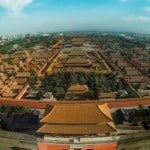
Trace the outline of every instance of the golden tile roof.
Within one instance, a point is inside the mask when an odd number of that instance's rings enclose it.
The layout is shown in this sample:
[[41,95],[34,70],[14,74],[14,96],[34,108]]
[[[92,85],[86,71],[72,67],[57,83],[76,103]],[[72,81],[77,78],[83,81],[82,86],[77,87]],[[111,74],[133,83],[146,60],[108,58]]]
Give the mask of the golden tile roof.
[[57,134],[74,135],[93,134],[104,133],[108,133],[116,131],[115,125],[114,124],[108,107],[107,104],[98,105],[97,103],[90,103],[86,104],[82,103],[57,103],[53,108],[51,107],[47,107],[46,112],[44,116],[41,120],[42,125],[39,129],[38,132],[40,132],[46,134]]
[[89,64],[89,62],[86,58],[74,57],[73,58],[69,58],[66,62],[66,64]]
[[82,50],[77,50],[79,49],[75,50],[72,50],[69,54],[69,56],[85,56],[87,54]]
[[[56,104],[52,110],[40,121],[43,123],[65,123],[69,124],[78,123],[84,124],[85,123],[90,123],[107,122],[112,121],[112,118],[109,111],[109,108],[102,105],[103,106],[98,105],[94,103],[92,104]],[[101,111],[106,111],[105,113]]]
[[67,93],[74,93],[75,94],[88,92],[89,90],[88,86],[87,85],[83,85],[75,84],[77,85],[72,85],[68,88]]
[[98,124],[83,124],[85,125],[80,124],[72,125],[73,124],[67,125],[69,124],[63,125],[58,124],[56,125],[45,124],[37,131],[39,132],[51,134],[73,135],[79,135],[94,134],[98,134],[96,133],[102,134],[106,133],[115,132],[116,130],[114,126],[114,125],[108,123],[104,123],[100,124],[100,123]]
[[100,93],[100,98],[115,98],[116,96],[117,95],[113,92],[107,92],[103,93],[104,92]]

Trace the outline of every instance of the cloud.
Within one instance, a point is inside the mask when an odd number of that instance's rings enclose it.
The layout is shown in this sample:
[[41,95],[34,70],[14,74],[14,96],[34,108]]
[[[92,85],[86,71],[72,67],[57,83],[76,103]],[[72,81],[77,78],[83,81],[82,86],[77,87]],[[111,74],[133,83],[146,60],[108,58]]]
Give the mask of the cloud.
[[144,16],[140,15],[138,16],[133,14],[127,17],[125,17],[125,21],[130,22],[136,22],[134,21],[142,23],[143,21],[143,23],[150,22],[150,17],[148,16]]
[[150,13],[150,6],[146,7],[143,7],[143,10]]
[[33,0],[0,0],[0,6],[1,6],[13,12],[13,13],[17,13],[21,12],[23,8],[31,3],[32,3]]
[[122,2],[127,2],[129,0],[119,0]]
[[136,19],[137,20],[145,22],[150,22],[150,17],[146,16],[137,16]]
[[[120,2],[122,2],[122,3],[126,3],[126,2],[137,2],[140,1],[140,0],[119,0]],[[141,0],[141,1],[143,1]],[[144,0],[143,0],[144,1]],[[150,0],[149,1],[150,1]]]
[[130,1],[134,1],[132,0],[120,0],[122,3],[129,2]]
[[145,1],[143,2],[148,2],[149,4],[150,0],[118,0],[123,3],[128,2],[132,2],[130,1],[136,2]]

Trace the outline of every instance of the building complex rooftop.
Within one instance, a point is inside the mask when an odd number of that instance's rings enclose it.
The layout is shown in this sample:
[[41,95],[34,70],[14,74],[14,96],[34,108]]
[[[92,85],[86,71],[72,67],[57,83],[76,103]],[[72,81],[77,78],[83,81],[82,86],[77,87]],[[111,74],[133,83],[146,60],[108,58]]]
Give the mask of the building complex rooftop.
[[51,107],[47,107],[46,112],[47,112],[41,121],[42,125],[38,130],[38,132],[46,134],[66,135],[91,135],[104,134],[113,132],[117,131],[114,124],[108,107],[107,104],[98,105],[97,103],[83,104],[78,103],[74,104],[70,104],[68,103],[64,104],[58,103],[60,104],[56,104],[53,108]]

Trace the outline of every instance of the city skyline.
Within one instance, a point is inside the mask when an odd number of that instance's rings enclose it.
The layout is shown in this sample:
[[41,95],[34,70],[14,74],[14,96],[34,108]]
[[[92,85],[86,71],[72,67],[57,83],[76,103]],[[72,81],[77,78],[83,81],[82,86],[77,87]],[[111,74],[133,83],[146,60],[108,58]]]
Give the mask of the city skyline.
[[71,31],[105,31],[124,32],[128,32],[145,33],[149,34],[150,32],[149,23],[150,25],[150,0],[89,0],[42,0],[15,0],[15,4],[13,0],[0,0],[0,35],[8,35],[29,33],[40,32],[48,32]]

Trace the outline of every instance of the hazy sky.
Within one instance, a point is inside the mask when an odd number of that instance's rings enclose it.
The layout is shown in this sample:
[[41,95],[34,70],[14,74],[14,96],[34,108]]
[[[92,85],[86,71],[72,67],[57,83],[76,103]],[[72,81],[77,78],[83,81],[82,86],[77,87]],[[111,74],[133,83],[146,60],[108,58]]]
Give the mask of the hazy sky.
[[7,34],[14,34],[34,32],[44,32],[67,31],[81,31],[85,30],[96,31],[116,31],[146,33],[150,33],[150,0],[0,0],[0,35]]

